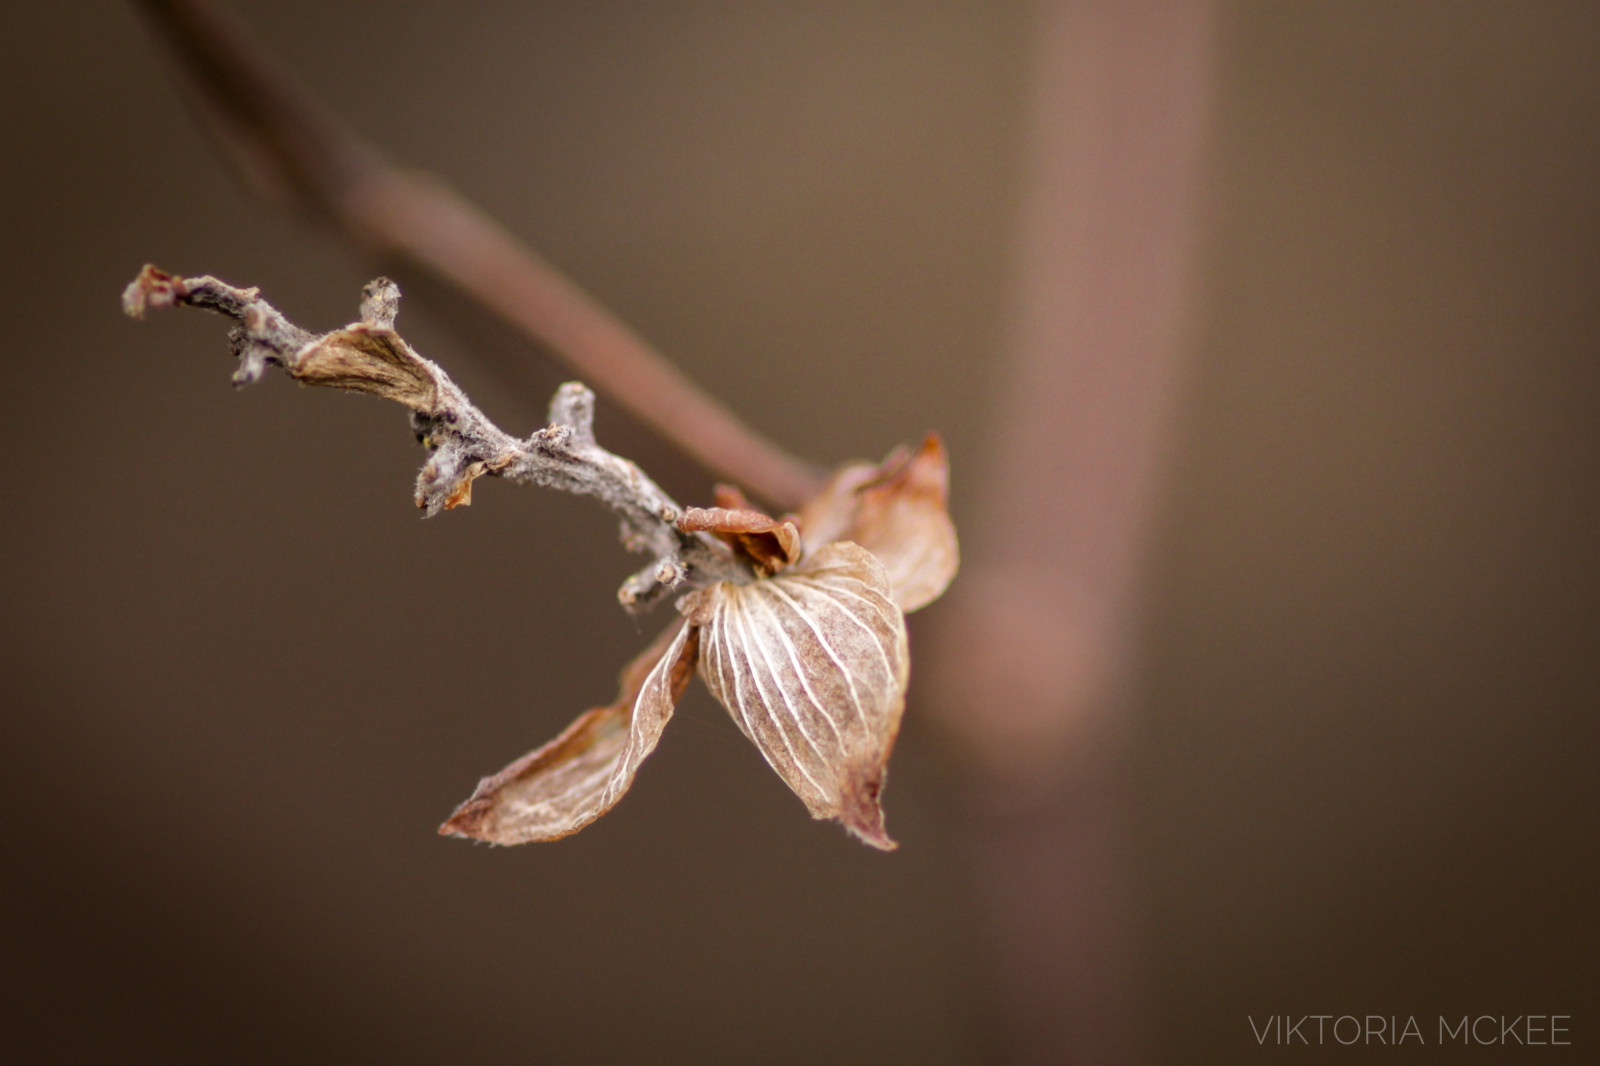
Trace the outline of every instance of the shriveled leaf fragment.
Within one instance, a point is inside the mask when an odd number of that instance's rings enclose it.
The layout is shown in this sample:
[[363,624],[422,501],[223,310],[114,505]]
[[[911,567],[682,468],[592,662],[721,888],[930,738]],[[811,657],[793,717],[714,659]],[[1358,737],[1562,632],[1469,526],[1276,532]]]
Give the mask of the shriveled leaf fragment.
[[817,819],[836,819],[867,843],[886,850],[896,846],[885,833],[879,795],[904,706],[909,660],[903,614],[892,598],[886,568],[869,552],[853,543],[828,544],[782,575],[741,585],[723,582],[685,598],[690,621],[701,625],[700,674],[713,694]]
[[468,837],[504,845],[556,839],[570,835],[606,813],[627,791],[642,760],[652,752],[694,669],[698,641],[696,629],[679,621],[623,670],[617,702],[585,712],[555,739],[481,782],[472,797],[460,806],[440,829],[441,834]]
[[513,461],[514,455],[504,454],[491,461],[467,460],[460,448],[444,448],[435,454],[419,471],[414,500],[419,508],[441,507],[446,510],[472,504],[472,483],[482,476],[500,472]]
[[444,509],[453,509],[458,506],[469,506],[471,502],[471,493],[472,483],[486,472],[488,466],[480,460],[467,465],[451,491],[446,497],[444,503]]
[[710,508],[687,508],[677,523],[678,528],[686,532],[712,532],[737,549],[764,574],[770,575],[783,571],[800,557],[800,534],[793,521],[774,519],[754,509],[719,507]]
[[359,324],[326,335],[299,353],[288,370],[291,376],[305,383],[373,394],[399,402],[415,410],[429,414],[437,403],[438,387],[431,365],[415,353],[395,331],[388,328]]
[[801,511],[800,526],[807,545],[846,540],[862,545],[879,558],[887,569],[895,600],[907,614],[931,602],[942,594],[959,569],[959,550],[955,530],[948,514],[948,459],[940,438],[930,434],[915,453],[900,447],[880,465],[856,464],[839,470],[828,486]]

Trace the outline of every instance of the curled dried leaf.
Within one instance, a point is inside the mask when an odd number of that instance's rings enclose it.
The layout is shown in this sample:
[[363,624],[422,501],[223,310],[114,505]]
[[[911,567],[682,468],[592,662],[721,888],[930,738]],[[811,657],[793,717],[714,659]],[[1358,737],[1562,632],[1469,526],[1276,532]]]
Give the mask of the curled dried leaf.
[[712,532],[743,554],[761,573],[770,575],[782,571],[800,557],[800,534],[794,523],[787,520],[774,519],[756,510],[745,508],[734,509],[725,507],[703,508],[689,507],[680,517],[676,525],[684,532]]
[[801,511],[800,526],[808,545],[844,540],[857,543],[877,556],[886,567],[897,604],[908,614],[941,596],[959,568],[959,546],[948,512],[948,459],[940,438],[930,434],[915,452],[900,447],[880,465],[855,464],[839,470],[828,486]]
[[515,459],[513,454],[504,454],[491,461],[477,460],[467,461],[459,447],[447,447],[439,450],[419,472],[414,500],[418,507],[426,509],[435,501],[446,510],[472,504],[472,484],[480,477],[501,472]]
[[296,379],[309,384],[370,393],[396,401],[422,413],[431,413],[437,404],[438,386],[433,367],[413,351],[392,329],[360,324],[324,335],[296,356],[288,372]]
[[582,715],[558,737],[485,780],[440,829],[440,833],[507,845],[558,839],[576,832],[608,811],[630,787],[641,761],[652,752],[694,669],[698,640],[697,629],[679,620],[622,671],[619,698],[611,705],[594,708]]
[[181,284],[181,279],[150,264],[146,264],[136,278],[125,288],[122,298],[122,307],[125,314],[134,319],[143,319],[149,307],[163,307],[172,305],[176,299],[176,290]]
[[702,625],[699,670],[709,689],[816,818],[838,820],[863,841],[887,851],[895,846],[885,832],[879,797],[903,709],[909,662],[903,614],[892,598],[886,569],[870,552],[852,543],[826,544],[794,568],[778,576],[741,585],[723,582],[684,598],[691,621]]

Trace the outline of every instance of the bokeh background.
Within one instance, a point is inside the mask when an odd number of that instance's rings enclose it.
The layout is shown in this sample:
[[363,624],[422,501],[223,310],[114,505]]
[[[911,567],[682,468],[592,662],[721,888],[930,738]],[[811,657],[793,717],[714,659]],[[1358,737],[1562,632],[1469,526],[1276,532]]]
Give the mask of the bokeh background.
[[[475,782],[611,695],[615,671],[656,629],[617,610],[613,591],[631,568],[606,514],[584,500],[481,482],[472,507],[423,523],[409,501],[419,454],[397,408],[272,380],[235,394],[220,321],[192,312],[125,320],[117,296],[143,262],[255,285],[304,326],[348,322],[372,265],[240,191],[208,148],[154,39],[127,4],[87,0],[0,10],[0,243],[8,502],[0,522],[0,796],[9,815],[0,878],[0,1047],[21,1062],[992,1062],[1008,1045],[984,967],[962,758],[911,702],[886,803],[899,852],[882,856],[811,820],[697,686],[626,800],[598,825],[560,844],[491,851],[432,832]],[[1246,1016],[1354,1013],[1435,1016],[1571,1014],[1572,1062],[1600,1041],[1600,638],[1600,8],[1582,3],[1414,5],[1231,3],[1220,7],[1190,354],[1143,592],[1128,775],[1131,898],[1144,972],[1142,1028],[1153,1060],[1180,1064],[1307,1056],[1254,1042]],[[397,159],[444,176],[581,282],[749,420],[795,451],[829,463],[874,456],[936,427],[951,446],[957,523],[973,524],[974,475],[990,453],[1015,266],[1033,12],[1029,4],[238,2],[230,7],[328,103]],[[419,282],[399,326],[508,429],[530,431],[567,371]],[[710,481],[602,399],[598,433],[685,501],[704,500]]]

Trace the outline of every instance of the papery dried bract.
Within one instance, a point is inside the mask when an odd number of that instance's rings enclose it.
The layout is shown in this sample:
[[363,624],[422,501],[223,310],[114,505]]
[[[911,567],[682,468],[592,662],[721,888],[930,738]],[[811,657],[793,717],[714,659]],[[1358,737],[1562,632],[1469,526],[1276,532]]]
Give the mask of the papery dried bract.
[[707,686],[816,818],[838,820],[865,842],[887,850],[895,846],[885,833],[878,797],[903,709],[910,662],[903,616],[892,597],[886,568],[869,552],[853,543],[824,545],[799,565],[777,576],[741,585],[723,582],[685,598],[691,624],[701,625],[700,673]]
[[297,355],[292,366],[286,368],[292,377],[305,383],[373,394],[399,402],[415,410],[427,413],[432,411],[437,401],[438,388],[434,367],[414,352],[393,329],[363,325],[356,325],[326,335]]
[[959,569],[959,550],[955,530],[948,514],[948,462],[941,440],[930,434],[915,453],[900,448],[880,465],[860,464],[845,467],[801,513],[801,531],[807,545],[836,541],[856,542],[879,558],[887,570],[896,603],[907,613],[926,605],[941,595]]
[[778,573],[794,563],[800,556],[800,535],[793,521],[772,518],[747,506],[736,508],[718,506],[713,508],[687,508],[676,524],[684,532],[713,532],[740,552],[762,573],[768,575]]
[[698,641],[696,628],[678,622],[623,671],[618,701],[586,712],[554,740],[479,783],[477,790],[440,829],[441,834],[471,837],[500,845],[557,839],[574,833],[607,812],[627,792],[642,761],[653,750],[693,671]]

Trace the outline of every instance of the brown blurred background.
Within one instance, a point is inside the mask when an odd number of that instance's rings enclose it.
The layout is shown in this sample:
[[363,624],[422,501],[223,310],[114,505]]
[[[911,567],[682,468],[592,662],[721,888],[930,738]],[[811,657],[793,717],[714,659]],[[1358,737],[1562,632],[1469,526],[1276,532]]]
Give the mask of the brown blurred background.
[[[269,381],[234,394],[221,320],[191,312],[127,321],[116,298],[143,262],[253,285],[308,328],[348,322],[372,266],[238,191],[183,107],[165,57],[127,4],[90,0],[0,11],[4,367],[11,427],[0,612],[0,786],[11,825],[0,870],[0,1049],[25,1062],[991,1062],[1007,1044],[980,958],[961,758],[911,703],[886,802],[900,852],[882,856],[811,820],[698,686],[619,809],[569,842],[500,851],[437,838],[432,830],[477,781],[611,693],[615,670],[659,624],[630,622],[612,598],[631,567],[604,512],[583,500],[486,483],[470,509],[419,522],[409,492],[420,455],[397,408]],[[1133,899],[1146,977],[1142,1027],[1158,1062],[1308,1057],[1254,1042],[1247,1015],[1416,1014],[1430,1038],[1437,1014],[1571,1014],[1572,1062],[1600,1042],[1599,729],[1600,9],[1591,4],[1226,4],[1218,24],[1191,354],[1142,602],[1131,772]],[[241,0],[231,8],[325,100],[397,159],[444,176],[584,284],[749,420],[795,451],[833,464],[941,429],[954,457],[954,512],[970,526],[1008,331],[1034,13],[1027,4],[374,3]],[[403,275],[402,330],[510,430],[531,431],[565,369]],[[687,502],[705,499],[709,480],[601,399],[599,434]]]

